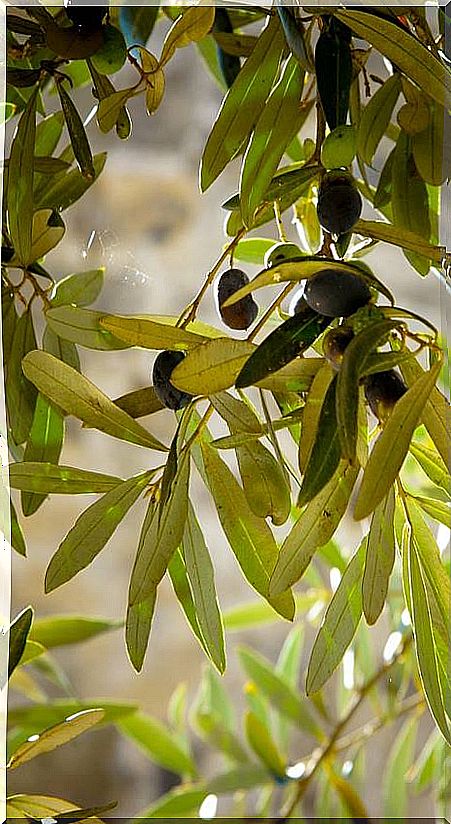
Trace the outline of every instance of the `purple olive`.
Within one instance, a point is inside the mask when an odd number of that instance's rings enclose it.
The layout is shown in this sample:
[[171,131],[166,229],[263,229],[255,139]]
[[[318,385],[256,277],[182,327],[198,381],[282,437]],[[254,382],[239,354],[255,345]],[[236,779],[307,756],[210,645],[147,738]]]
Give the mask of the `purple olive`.
[[156,357],[153,367],[153,386],[156,394],[163,405],[172,410],[178,410],[188,405],[192,399],[193,396],[176,388],[170,381],[170,378],[174,369],[186,357],[184,352],[167,350],[162,352]]
[[354,336],[353,330],[347,326],[339,326],[341,327],[331,329],[326,335],[323,340],[323,353],[326,359],[333,369],[339,371],[343,358],[344,352]]
[[323,178],[320,185],[318,195],[317,213],[320,224],[326,230],[335,235],[341,235],[350,231],[359,218],[362,210],[362,199],[351,176],[342,170],[328,172]]
[[367,304],[371,297],[371,292],[365,281],[357,276],[344,272],[338,272],[333,269],[325,269],[307,281],[304,292],[304,296],[309,306],[319,313],[328,317],[346,317],[353,314],[361,307]]
[[386,420],[391,413],[396,403],[406,392],[407,388],[399,374],[394,370],[387,370],[367,376],[364,381],[364,385],[365,397],[374,415],[382,422]]
[[236,268],[232,268],[222,273],[219,279],[217,289],[217,296],[219,313],[223,322],[230,328],[238,330],[247,330],[256,319],[258,312],[258,305],[250,294],[246,296],[230,306],[224,307],[223,304],[240,289],[249,283],[249,279],[246,273]]

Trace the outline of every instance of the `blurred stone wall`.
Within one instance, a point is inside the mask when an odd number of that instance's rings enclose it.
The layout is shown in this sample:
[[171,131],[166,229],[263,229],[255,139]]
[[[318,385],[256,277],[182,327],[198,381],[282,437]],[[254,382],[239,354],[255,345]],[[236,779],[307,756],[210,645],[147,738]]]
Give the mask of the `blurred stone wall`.
[[[101,264],[107,266],[104,292],[95,305],[109,312],[178,314],[196,290],[224,243],[222,202],[236,190],[237,168],[230,168],[206,194],[198,196],[198,159],[221,96],[192,48],[181,50],[167,68],[167,95],[155,118],[145,118],[141,98],[133,102],[134,132],[127,145],[92,131],[95,149],[109,149],[106,172],[81,201],[66,213],[67,234],[60,248],[48,258],[48,266],[57,277]],[[140,677],[134,674],[126,656],[121,630],[79,646],[58,651],[57,658],[67,672],[75,694],[83,698],[105,698],[134,702],[157,716],[164,717],[168,698],[180,680],[187,683],[190,696],[194,695],[204,658],[187,626],[166,579],[159,590],[158,607],[145,667]],[[70,613],[122,618],[125,612],[128,579],[146,503],[139,503],[92,566],[53,594],[44,597],[42,582],[46,565],[75,517],[93,500],[92,496],[60,497],[49,500],[25,525],[29,556],[26,560],[14,556],[13,588],[14,612],[33,602],[38,615]],[[89,734],[11,775],[9,790],[61,795],[85,806],[120,799],[115,816],[135,814],[157,797],[170,780],[110,728]],[[62,463],[128,476],[145,468],[150,455],[144,450],[84,429],[71,419]],[[143,351],[101,353],[82,350],[83,370],[112,398],[149,383],[153,354]],[[367,259],[396,294],[398,304],[417,309],[439,323],[439,286],[432,274],[426,281],[409,274],[401,254],[387,247],[377,249]],[[252,597],[237,568],[205,491],[195,485],[196,504],[216,566],[219,595],[224,608]],[[238,670],[234,648],[237,640],[246,639],[274,661],[287,630],[281,623],[228,638],[229,666],[225,682],[239,708],[242,704],[243,677]],[[380,795],[380,777],[393,731],[379,738],[370,753],[369,774],[373,776],[365,796],[371,813],[377,814]],[[156,436],[168,442],[174,429],[173,415],[164,411],[147,420]],[[343,535],[348,546],[355,547],[361,536],[360,526],[348,522]],[[216,322],[212,298],[207,298],[201,314],[204,320]],[[93,104],[89,89],[80,92],[81,108],[86,114]],[[383,620],[374,633],[379,653],[385,642]],[[199,755],[207,770],[211,767],[211,755]],[[124,72],[118,85],[126,85],[128,72]],[[418,816],[424,800],[420,798],[415,809]],[[306,753],[300,739],[299,753]]]

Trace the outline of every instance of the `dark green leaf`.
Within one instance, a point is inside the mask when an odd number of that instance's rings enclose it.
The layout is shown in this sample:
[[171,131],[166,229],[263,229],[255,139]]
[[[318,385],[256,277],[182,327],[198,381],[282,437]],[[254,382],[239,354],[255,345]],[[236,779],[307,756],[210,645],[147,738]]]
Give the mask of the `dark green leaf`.
[[315,52],[315,66],[318,91],[327,124],[331,130],[346,123],[349,105],[349,99],[352,76],[352,59],[349,38],[343,34],[345,28],[330,21],[327,28],[322,31],[316,45]]
[[12,503],[10,505],[11,538],[11,544],[14,550],[21,556],[26,557],[26,546],[25,541],[21,527],[18,521],[15,509]]
[[72,147],[82,175],[85,178],[89,181],[93,181],[96,173],[94,167],[92,154],[82,120],[70,96],[65,89],[62,82],[57,82],[57,88]]
[[142,668],[148,644],[156,601],[156,590],[149,598],[133,605],[129,604],[127,608],[126,625],[126,647],[132,664],[136,671],[140,672]]
[[401,90],[401,75],[397,72],[388,78],[382,86],[372,96],[362,112],[358,130],[357,146],[359,154],[368,165],[372,164],[374,155],[390,121],[394,108]]
[[33,608],[28,607],[18,615],[10,626],[9,633],[9,647],[8,670],[8,677],[9,679],[22,658],[25,648],[27,638],[29,634],[33,619]]
[[37,392],[33,385],[25,376],[22,369],[22,359],[32,350],[36,348],[36,340],[33,323],[32,311],[26,310],[16,322],[6,381],[6,400],[9,424],[14,440],[18,444],[25,442],[28,437],[32,424],[37,397]]
[[329,385],[321,407],[315,439],[310,453],[297,503],[298,506],[303,506],[315,497],[324,487],[334,474],[340,461],[341,453],[336,414],[336,388],[337,382],[335,378]]
[[152,476],[153,472],[148,471],[122,482],[116,486],[82,513],[64,539],[48,565],[45,578],[45,592],[50,592],[69,580],[90,564],[104,547],[122,520],[142,493]]
[[[49,464],[57,464],[59,459],[64,439],[64,418],[60,411],[56,408],[42,395],[38,394],[32,425],[25,449],[23,462],[43,462]],[[21,497],[23,514],[29,516],[36,512],[47,495],[38,495],[24,491]]]
[[7,289],[2,286],[2,324],[3,362],[6,373],[8,369],[16,325],[18,318],[17,312],[15,307],[14,292]]
[[[429,241],[431,233],[428,198],[426,185],[417,172],[411,149],[411,138],[402,131],[397,142],[393,161],[392,180],[392,204],[394,224],[400,229],[404,229],[415,233],[427,241]],[[417,253],[406,251],[406,257],[421,275],[426,275],[429,269],[430,261]]]
[[71,367],[80,372],[80,361],[76,347],[72,342],[64,340],[54,333],[47,324],[44,330],[42,343],[44,351],[48,352]]
[[31,262],[30,257],[32,237],[33,199],[33,160],[35,149],[36,123],[36,111],[38,87],[32,94],[20,118],[11,146],[8,174],[7,205],[8,209],[8,224],[13,247],[20,262],[25,265]]
[[157,397],[153,386],[143,388],[133,391],[117,398],[112,401],[120,408],[133,418],[144,417],[164,408],[162,403]]

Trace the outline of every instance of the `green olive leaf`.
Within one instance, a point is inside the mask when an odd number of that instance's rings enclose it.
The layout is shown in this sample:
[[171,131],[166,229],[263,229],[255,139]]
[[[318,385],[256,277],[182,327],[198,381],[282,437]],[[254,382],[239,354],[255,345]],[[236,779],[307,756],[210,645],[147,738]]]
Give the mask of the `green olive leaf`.
[[90,381],[71,367],[46,352],[35,351],[28,354],[23,362],[23,370],[27,378],[45,395],[67,414],[76,416],[87,425],[126,441],[161,451],[167,451],[167,447],[154,438],[150,433],[118,407]]
[[131,345],[123,341],[106,329],[101,323],[104,317],[104,313],[86,309],[76,306],[63,304],[47,310],[46,315],[48,327],[59,337],[65,341],[69,341],[87,348],[103,351],[118,350],[127,348]]
[[[100,101],[113,95],[116,90],[108,76],[100,74],[96,69],[89,58],[86,60],[94,86],[96,95]],[[126,107],[122,106],[118,112],[115,125],[117,134],[120,139],[126,139],[130,136],[132,128],[132,123]],[[133,11],[133,9],[124,9],[120,11]]]
[[371,165],[376,151],[389,123],[401,89],[401,75],[397,72],[388,78],[382,86],[372,96],[366,106],[363,108],[357,134],[357,151],[366,164]]
[[265,379],[268,375],[281,369],[308,349],[327,327],[331,319],[320,315],[311,308],[306,310],[289,318],[272,332],[268,336],[254,351],[244,364],[235,381],[236,387],[243,388],[258,383]]
[[[395,147],[392,174],[392,194],[391,201],[393,213],[393,222],[399,229],[413,232],[429,242],[431,234],[431,224],[427,189],[426,185],[417,172],[411,149],[411,138],[402,131]],[[414,267],[423,277],[429,270],[430,260],[416,253],[405,250],[405,256]]]
[[47,325],[45,326],[42,343],[44,350],[70,366],[80,372],[81,370],[78,352],[74,344],[61,338]]
[[10,359],[8,366],[6,382],[6,401],[8,417],[8,421],[15,443],[20,444],[25,442],[28,437],[32,424],[37,397],[37,393],[33,383],[28,380],[23,371],[22,366],[23,358],[32,350],[36,348],[36,341],[31,310],[27,309],[17,321],[15,328]]
[[153,474],[152,469],[116,485],[81,514],[50,560],[45,577],[45,592],[50,592],[70,580],[82,570],[92,563],[111,537],[119,524],[143,492]]
[[156,718],[142,712],[137,712],[121,720],[118,724],[119,730],[143,752],[154,763],[166,769],[181,775],[195,776],[197,772],[194,762],[188,753],[177,741],[172,731]]
[[185,47],[191,43],[199,41],[209,32],[213,25],[215,16],[214,7],[194,6],[193,7],[184,9],[180,15],[176,20],[167,34],[164,41],[160,58],[160,67],[163,67],[173,56],[177,48]]
[[24,558],[27,554],[25,541],[22,530],[17,517],[17,514],[14,507],[11,502],[10,507],[11,538],[11,545],[16,552]]
[[63,465],[52,464],[48,462],[24,461],[9,465],[10,488],[21,490],[25,492],[41,494],[76,494],[99,493],[107,492],[122,483],[122,479],[117,477]]
[[95,176],[92,153],[82,120],[77,109],[68,93],[61,82],[57,82],[56,84],[62,108],[74,154],[83,177],[91,181]]
[[451,495],[451,476],[448,470],[447,466],[442,457],[435,449],[431,449],[420,443],[412,441],[408,449],[418,462],[425,473],[433,483],[444,490]]
[[448,120],[447,127],[449,129],[449,113],[444,111],[444,107],[431,100],[429,108],[429,118],[427,128],[414,134],[412,140],[412,150],[416,167],[423,180],[433,186],[441,186],[449,176],[451,171],[447,162],[448,156],[445,141],[445,121]]
[[71,644],[80,643],[122,626],[122,622],[111,620],[68,615],[42,617],[34,621],[30,634],[30,639],[39,643],[48,649]]
[[341,451],[336,412],[336,393],[337,381],[335,377],[328,387],[322,403],[315,437],[305,471],[297,503],[297,507],[302,507],[314,498],[325,486],[333,476],[340,462]]
[[354,510],[354,519],[359,520],[368,516],[384,497],[395,480],[407,454],[414,430],[418,426],[424,408],[440,372],[441,365],[438,361],[429,371],[422,375],[397,402],[382,432],[374,446],[365,469]]
[[428,95],[442,105],[446,105],[447,99],[451,86],[449,70],[423,44],[409,33],[387,19],[360,11],[334,9],[333,14],[341,21],[349,26],[356,35],[368,41],[382,54],[394,63]]
[[421,509],[431,518],[445,525],[446,527],[451,528],[451,510],[449,504],[434,498],[427,498],[422,496],[410,495]]
[[[437,450],[446,466],[449,464],[449,406],[445,397],[436,386],[433,386],[421,415],[421,419],[434,443]],[[410,360],[399,365],[405,381],[409,387],[413,386],[425,373],[419,363],[415,360]]]
[[260,760],[273,775],[281,778],[285,778],[286,764],[267,728],[257,716],[249,710],[246,714],[244,723],[246,736],[248,742],[251,748]]
[[271,531],[264,519],[256,517],[250,508],[243,491],[228,466],[222,461],[217,452],[204,442],[202,442],[202,456],[206,482],[215,502],[221,525],[245,577],[256,590],[267,599],[273,608],[285,618],[292,619],[294,612],[294,603],[291,591],[275,598],[269,597],[269,579],[277,557],[277,546]]
[[307,695],[317,692],[325,684],[341,661],[355,634],[362,615],[362,577],[365,558],[367,539],[365,538],[349,563],[326,611],[323,622],[314,643],[309,662],[306,683],[306,689]]
[[[54,407],[43,395],[38,394],[32,423],[23,458],[23,462],[34,462],[54,464],[58,463],[64,439],[64,418],[60,411]],[[46,494],[38,495],[24,491],[21,497],[22,509],[25,516],[33,515],[46,498]],[[23,466],[22,462],[19,466]]]
[[122,409],[133,418],[144,417],[162,409],[163,405],[156,395],[154,388],[150,386],[130,392],[117,398],[113,401],[118,407]]
[[388,590],[389,581],[395,559],[395,541],[394,528],[395,494],[393,485],[375,510],[372,517],[367,546],[362,586],[363,609],[367,622],[371,625],[376,622],[383,609]]
[[39,87],[36,87],[29,99],[27,104],[19,120],[11,146],[8,174],[7,201],[9,230],[13,247],[20,263],[26,265],[31,262],[30,258],[32,242],[33,196],[33,161],[35,149],[36,123],[36,110]]
[[176,367],[171,375],[171,381],[176,387],[193,395],[208,395],[215,394],[233,385],[244,363],[255,349],[255,345],[247,341],[222,337],[211,340],[207,340],[190,351],[182,362]]
[[[29,264],[42,258],[60,242],[65,233],[65,226],[60,216],[54,211],[50,209],[45,209],[34,212],[32,226],[32,243],[27,263]],[[16,263],[21,262],[16,254],[10,262],[12,266]]]
[[126,618],[126,648],[132,664],[137,673],[141,671],[144,661],[150,634],[156,602],[156,590],[150,597],[145,600],[132,605],[128,604]]
[[126,317],[109,315],[103,317],[100,321],[100,326],[128,345],[152,349],[188,350],[192,349],[205,341],[205,336],[175,326],[169,323],[160,323],[149,318],[133,317]]
[[335,532],[347,509],[350,496],[358,476],[358,469],[342,461],[332,478],[319,494],[304,508],[281,547],[278,559],[272,574],[270,584],[270,593],[275,595],[283,592],[301,578],[317,550],[328,542]]
[[8,677],[9,679],[18,665],[23,655],[33,619],[33,608],[28,607],[20,613],[11,624],[9,630],[9,646],[8,669]]
[[202,155],[200,177],[201,188],[203,192],[212,184],[227,165],[237,154],[246,141],[264,106],[277,74],[285,43],[284,35],[277,18],[270,16],[268,24],[261,34],[254,49],[225,98],[207,141]]
[[113,91],[106,96],[102,96],[99,102],[97,113],[97,120],[99,128],[102,133],[107,133],[116,126],[125,110],[125,105],[133,95],[133,88],[128,88],[117,91]]
[[405,228],[400,228],[381,221],[358,220],[354,227],[354,231],[364,236],[400,247],[431,259],[438,265],[442,264],[446,255],[446,248],[443,246],[436,246],[430,243],[420,235]]
[[241,214],[245,225],[248,226],[252,223],[255,211],[260,204],[287,147],[302,126],[303,114],[300,104],[304,83],[304,73],[295,57],[291,57],[286,63],[280,79],[273,89],[257,121],[245,154],[241,171],[240,186],[240,202]]
[[317,436],[318,423],[323,402],[329,386],[334,378],[334,373],[331,367],[328,363],[324,363],[315,374],[303,408],[301,432],[299,442],[299,466],[302,472],[305,472],[315,440]]
[[72,274],[65,277],[56,284],[50,296],[52,307],[71,304],[78,306],[85,306],[94,302],[101,292],[103,285],[105,269],[103,267],[98,269]]
[[89,178],[83,176],[78,168],[70,171],[52,176],[46,176],[45,184],[41,186],[36,194],[35,201],[35,209],[52,208],[50,209],[64,210],[80,199],[91,186],[99,176],[105,165],[107,154],[104,152],[93,156],[93,162],[94,176]]
[[10,770],[18,768],[25,763],[42,754],[50,752],[77,737],[95,725],[104,718],[104,709],[90,709],[81,711],[70,716],[62,723],[46,729],[31,741],[21,744],[12,756],[7,766]]

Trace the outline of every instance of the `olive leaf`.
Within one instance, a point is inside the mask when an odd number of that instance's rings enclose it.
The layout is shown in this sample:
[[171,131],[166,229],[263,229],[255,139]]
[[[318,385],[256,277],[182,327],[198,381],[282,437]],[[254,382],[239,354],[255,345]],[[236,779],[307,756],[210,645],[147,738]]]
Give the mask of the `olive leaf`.
[[302,577],[317,550],[328,542],[333,535],[345,513],[359,470],[342,461],[332,478],[315,498],[304,508],[281,547],[278,559],[272,574],[269,589],[270,593],[275,595],[283,592]]
[[302,414],[302,423],[299,444],[299,466],[302,472],[305,472],[317,433],[319,417],[321,412],[322,404],[330,384],[334,378],[334,373],[331,367],[328,363],[324,363],[317,372],[314,377],[306,399]]
[[144,417],[162,409],[163,405],[156,395],[154,388],[150,386],[130,392],[117,398],[113,401],[118,407],[122,409],[133,418]]
[[33,736],[31,741],[27,741],[20,745],[11,757],[7,766],[10,770],[18,768],[25,763],[42,754],[47,753],[72,740],[91,728],[104,718],[104,709],[90,709],[80,711],[69,717],[62,723],[49,728],[40,733],[37,737]]
[[448,156],[445,141],[445,122],[449,117],[449,113],[444,111],[444,107],[434,101],[430,101],[428,125],[425,129],[414,134],[412,140],[412,151],[416,167],[423,180],[434,186],[441,186],[449,176],[451,171],[446,161]]
[[364,538],[359,548],[349,563],[326,611],[321,627],[315,640],[309,662],[306,683],[306,691],[308,695],[321,689],[341,661],[355,634],[362,614],[362,577],[368,539]]
[[368,538],[362,586],[363,610],[368,624],[374,624],[377,620],[383,609],[388,590],[389,581],[395,559],[395,541],[394,528],[395,494],[393,485],[375,510],[372,519]]
[[104,619],[90,618],[68,615],[41,617],[34,621],[30,634],[30,639],[41,644],[47,649],[83,642],[104,633],[116,629],[123,624],[119,621]]
[[[392,174],[392,195],[391,199],[394,223],[401,230],[405,229],[423,237],[429,242],[431,234],[431,222],[430,218],[427,188],[423,180],[419,177],[411,151],[411,138],[402,131],[395,147]],[[414,252],[410,252],[406,250],[405,255],[414,268],[422,275],[426,275],[429,270],[430,260]]]
[[53,307],[70,304],[74,304],[78,306],[85,306],[94,302],[100,294],[103,285],[105,268],[101,268],[69,275],[57,282],[50,297],[51,303]]
[[421,496],[409,496],[415,500],[415,501],[428,516],[450,528],[451,524],[451,510],[449,504],[433,498],[428,498]]
[[235,82],[227,94],[206,143],[201,160],[200,180],[202,192],[207,189],[236,155],[246,141],[264,105],[275,79],[284,47],[284,35],[277,19],[272,16],[261,34],[252,53],[241,70]]
[[276,7],[283,28],[287,43],[292,53],[296,58],[303,69],[312,74],[313,65],[313,61],[310,48],[304,34],[304,29],[302,21],[294,17],[292,8],[284,6],[281,0],[277,0]]
[[15,509],[12,503],[10,503],[10,513],[11,535],[11,545],[16,552],[24,558],[27,554],[25,541],[22,530],[18,521]]
[[117,127],[117,125],[126,110],[125,105],[133,95],[133,91],[132,87],[117,91],[113,91],[106,96],[102,96],[99,102],[97,113],[97,121],[99,128],[102,133],[108,133],[112,128]]
[[[64,439],[64,418],[60,411],[53,406],[44,396],[38,394],[32,423],[23,458],[23,462],[46,462],[53,465],[58,463]],[[24,491],[21,497],[22,509],[25,516],[33,515],[45,499],[46,495],[37,495]],[[23,466],[22,462],[19,466]]]
[[68,93],[61,82],[57,82],[56,85],[74,154],[79,166],[82,176],[89,180],[93,180],[95,176],[92,153],[82,120],[77,109]]
[[23,358],[32,350],[36,348],[36,339],[34,329],[32,313],[28,308],[16,322],[7,374],[6,385],[6,400],[8,416],[8,421],[14,440],[18,444],[25,442],[31,429],[37,397],[37,392],[32,382],[28,380],[22,369]]
[[93,161],[94,177],[83,177],[79,169],[71,169],[70,171],[52,176],[46,176],[46,183],[39,190],[36,194],[34,208],[39,209],[48,208],[60,210],[64,210],[80,199],[98,178],[104,167],[107,155],[103,152],[98,154],[93,157]]
[[150,433],[118,407],[92,383],[74,369],[48,353],[35,351],[28,354],[22,363],[25,376],[33,382],[37,388],[67,414],[73,415],[83,421],[87,426],[91,426],[112,436],[136,444],[161,451],[168,451],[166,447],[153,437]]
[[304,73],[296,58],[292,57],[286,63],[279,81],[272,90],[256,123],[243,160],[240,182],[240,205],[242,218],[246,227],[251,224],[256,210],[262,200],[283,155],[285,150],[299,130],[302,124],[303,114],[300,104],[304,83]]
[[28,607],[20,613],[11,624],[9,631],[9,645],[8,668],[8,677],[9,679],[22,658],[30,631],[33,619],[33,609]]
[[[447,401],[445,397],[436,386],[432,386],[429,396],[421,415],[421,419],[434,443],[437,450],[446,466],[449,464],[449,437],[448,430],[449,424],[448,419],[449,411]],[[410,360],[400,365],[401,371],[408,386],[410,387],[424,375],[424,371],[420,365],[416,360]]]
[[395,480],[407,454],[413,433],[419,422],[424,408],[437,379],[441,367],[441,363],[436,363],[431,370],[422,375],[405,394],[397,402],[382,432],[373,448],[366,466],[357,498],[354,511],[354,519],[359,520],[369,515],[383,498]]
[[168,323],[159,323],[157,319],[153,320],[149,318],[116,316],[112,315],[103,316],[100,321],[101,328],[107,330],[120,340],[129,345],[152,349],[190,350],[197,346],[205,341],[205,336],[187,330]]
[[188,752],[178,743],[173,734],[161,721],[145,713],[136,712],[118,722],[118,728],[127,738],[139,747],[151,761],[166,769],[181,775],[195,776],[197,771],[194,763]]
[[266,727],[258,717],[251,711],[246,713],[245,720],[245,729],[247,741],[254,752],[271,774],[280,778],[285,778],[286,764]]
[[436,246],[430,243],[422,236],[405,228],[399,228],[388,223],[380,221],[370,221],[361,219],[354,225],[354,231],[359,234],[397,246],[428,258],[434,261],[438,265],[442,264],[446,254],[446,248],[443,246]]
[[127,651],[134,669],[139,673],[142,668],[148,644],[155,607],[157,595],[155,591],[151,596],[142,601],[132,605],[128,604],[126,618],[126,631],[125,635]]
[[447,97],[451,86],[449,69],[442,63],[419,41],[408,32],[389,20],[360,11],[340,9],[334,9],[332,14],[350,27],[355,34],[371,43],[377,50],[391,61],[420,87],[426,94],[442,105],[446,105]]
[[40,494],[70,494],[105,493],[123,483],[122,478],[63,465],[59,465],[43,461],[25,461],[9,464],[9,480],[11,488],[20,490],[24,492]]
[[172,58],[177,48],[180,48],[202,39],[209,32],[213,25],[215,12],[214,7],[196,6],[184,10],[176,20],[166,36],[163,44],[159,63],[161,68]]
[[[105,313],[86,309],[71,305],[57,305],[53,307],[52,301],[52,307],[46,311],[46,318],[48,326],[59,338],[82,346],[86,348],[103,351],[118,350],[128,348],[130,344],[121,340],[112,333],[103,327],[101,323]],[[70,288],[75,288],[75,283],[71,281]]]
[[31,262],[30,257],[32,242],[33,199],[33,160],[35,149],[36,123],[36,111],[38,91],[38,86],[33,92],[20,118],[11,146],[8,174],[7,201],[9,230],[13,246],[18,259],[22,264],[26,265]]
[[[95,90],[95,94],[100,101],[111,96],[115,93],[115,88],[107,75],[100,74],[96,69],[89,57],[86,61],[92,78]],[[115,125],[117,134],[120,139],[126,139],[131,135],[132,123],[128,112],[124,104],[118,111]]]
[[303,506],[313,499],[324,487],[334,474],[340,462],[341,451],[336,411],[336,395],[337,381],[335,377],[329,385],[322,403],[315,437],[306,467],[297,503],[299,507]]
[[271,531],[263,518],[256,517],[250,508],[243,491],[228,466],[222,461],[217,452],[204,442],[201,442],[204,477],[216,505],[219,520],[233,552],[247,580],[271,605],[282,616],[292,620],[294,612],[294,603],[291,591],[275,598],[269,596],[269,578],[277,557],[277,546]]
[[423,444],[412,441],[408,449],[418,462],[425,473],[435,485],[442,488],[449,495],[451,492],[451,477],[446,464],[440,454],[434,449],[430,449]]
[[382,86],[372,96],[370,100],[363,109],[359,124],[357,136],[357,151],[368,166],[372,164],[374,155],[391,119],[392,113],[401,90],[401,75],[397,72],[388,78]]
[[47,568],[45,578],[45,591],[50,592],[70,580],[93,561],[104,547],[122,520],[140,496],[154,473],[150,470],[117,484],[81,514],[52,557]]
[[45,326],[42,342],[43,349],[79,372],[81,371],[78,352],[74,344],[61,338],[47,325]]
[[174,370],[171,376],[171,381],[177,388],[195,395],[208,395],[215,394],[232,386],[244,363],[255,349],[255,345],[244,340],[225,338],[219,338],[211,340],[207,340],[194,348]]

